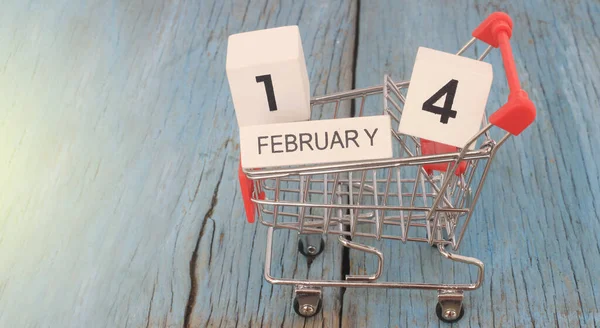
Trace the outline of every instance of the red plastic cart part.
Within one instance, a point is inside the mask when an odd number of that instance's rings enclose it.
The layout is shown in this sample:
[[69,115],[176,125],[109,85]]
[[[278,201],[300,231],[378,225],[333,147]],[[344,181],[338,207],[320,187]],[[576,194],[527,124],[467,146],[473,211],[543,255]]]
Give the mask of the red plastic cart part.
[[535,120],[536,114],[536,108],[529,98],[526,92],[521,88],[510,42],[513,24],[511,18],[507,14],[500,12],[495,12],[489,16],[473,31],[472,36],[500,50],[505,70],[507,80],[510,92],[507,103],[501,107],[489,117],[490,123],[514,135],[518,135],[530,125]]
[[[422,155],[431,155],[449,153],[457,152],[458,148],[453,146],[421,138],[420,140]],[[448,168],[448,165],[453,165],[453,163],[444,163],[424,164],[423,166],[426,172],[430,174],[434,171],[439,171],[446,172]],[[455,171],[455,174],[458,176],[462,174],[466,171],[467,165],[467,161],[461,161]]]
[[[255,222],[255,217],[256,205],[252,201],[252,196],[254,193],[254,185],[253,181],[246,176],[242,169],[241,159],[240,161],[238,174],[242,196],[243,201],[247,220],[250,224]],[[263,200],[265,197],[264,192],[260,192],[258,195],[258,199]]]

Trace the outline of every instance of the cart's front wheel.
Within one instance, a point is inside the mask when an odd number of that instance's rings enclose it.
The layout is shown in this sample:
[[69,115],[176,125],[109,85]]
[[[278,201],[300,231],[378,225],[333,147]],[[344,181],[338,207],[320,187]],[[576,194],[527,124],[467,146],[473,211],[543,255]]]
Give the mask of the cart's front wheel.
[[295,287],[293,305],[294,311],[299,315],[306,318],[311,317],[317,314],[321,311],[322,303],[322,296],[321,288],[315,287],[296,285]]
[[303,317],[308,318],[314,316],[320,312],[322,307],[322,302],[323,301],[319,300],[317,305],[307,303],[301,304],[298,300],[298,298],[294,298],[293,307],[295,312],[299,315]]
[[463,317],[464,313],[464,309],[463,304],[464,295],[463,291],[459,290],[438,290],[438,302],[436,308],[436,314],[439,319],[444,322],[449,323],[453,323],[459,320]]
[[460,306],[460,311],[456,311],[458,310],[454,308],[449,308],[443,309],[442,305],[439,303],[437,303],[436,308],[436,314],[439,319],[444,322],[449,323],[453,323],[459,321],[464,315],[464,307]]

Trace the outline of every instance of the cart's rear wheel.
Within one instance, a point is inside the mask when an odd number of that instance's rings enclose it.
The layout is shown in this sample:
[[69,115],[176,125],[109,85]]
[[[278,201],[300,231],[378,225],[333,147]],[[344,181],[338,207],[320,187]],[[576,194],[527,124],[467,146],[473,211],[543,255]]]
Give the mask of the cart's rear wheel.
[[297,297],[295,297],[293,301],[293,308],[296,313],[301,316],[307,318],[314,316],[320,312],[322,307],[322,302],[319,298],[317,306],[316,307],[312,304],[306,303],[301,305]]
[[459,321],[464,315],[464,306],[461,306],[460,311],[458,314],[455,309],[449,308],[447,308],[442,314],[442,305],[439,303],[437,303],[436,308],[436,314],[439,319],[444,322],[449,323],[453,323]]
[[303,255],[306,257],[312,258],[317,256],[322,253],[325,247],[325,242],[321,237],[319,245],[305,245],[303,239],[299,239],[298,242],[298,251]]

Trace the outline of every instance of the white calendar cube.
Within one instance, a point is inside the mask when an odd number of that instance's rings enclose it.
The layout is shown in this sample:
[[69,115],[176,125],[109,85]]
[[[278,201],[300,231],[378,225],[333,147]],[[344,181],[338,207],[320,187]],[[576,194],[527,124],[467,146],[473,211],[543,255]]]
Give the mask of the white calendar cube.
[[310,119],[310,92],[308,75],[298,26],[286,26],[231,35],[228,41],[226,68],[227,75],[239,127],[246,126],[264,124],[290,122],[306,120]]
[[421,47],[418,50],[399,127],[399,132],[405,134],[414,136],[462,148],[480,129],[493,77],[492,66],[487,63],[464,57],[427,48]]

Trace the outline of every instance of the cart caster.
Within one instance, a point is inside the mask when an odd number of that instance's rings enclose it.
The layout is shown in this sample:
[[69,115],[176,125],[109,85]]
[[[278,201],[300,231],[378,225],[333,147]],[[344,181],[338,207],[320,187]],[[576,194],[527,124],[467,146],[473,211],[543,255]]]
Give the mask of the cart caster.
[[457,317],[456,314],[455,310],[450,309],[446,309],[445,313],[442,313],[442,306],[439,302],[436,306],[436,314],[439,319],[444,322],[448,323],[452,323],[456,322],[462,318],[464,314],[464,309],[462,306],[460,312]]
[[313,258],[317,256],[322,253],[325,247],[325,242],[320,235],[309,235],[301,237],[298,241],[298,249],[299,253],[300,253],[306,257]]
[[295,286],[295,296],[293,302],[293,308],[296,313],[301,316],[307,318],[314,316],[320,312],[322,307],[321,292],[320,288],[301,286]]
[[452,323],[456,322],[462,318],[464,314],[464,308],[462,305],[462,303],[464,296],[462,291],[448,290],[440,290],[438,293],[438,302],[436,306],[436,314],[439,319],[444,322],[448,323]]

